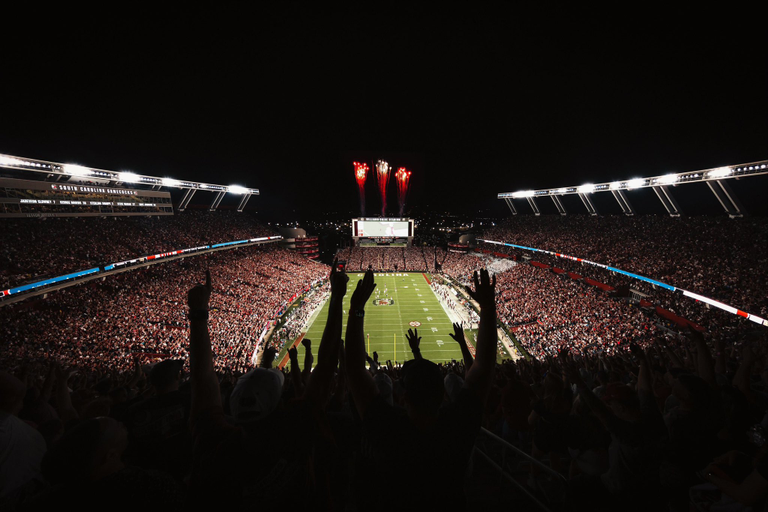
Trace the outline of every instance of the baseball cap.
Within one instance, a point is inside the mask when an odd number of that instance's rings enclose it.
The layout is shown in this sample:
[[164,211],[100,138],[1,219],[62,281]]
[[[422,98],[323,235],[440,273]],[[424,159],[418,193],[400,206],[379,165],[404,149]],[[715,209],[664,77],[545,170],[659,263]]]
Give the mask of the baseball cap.
[[284,379],[282,372],[273,368],[255,368],[239,378],[230,396],[230,407],[232,415],[238,423],[257,421],[263,419],[275,410],[279,404],[281,398]]

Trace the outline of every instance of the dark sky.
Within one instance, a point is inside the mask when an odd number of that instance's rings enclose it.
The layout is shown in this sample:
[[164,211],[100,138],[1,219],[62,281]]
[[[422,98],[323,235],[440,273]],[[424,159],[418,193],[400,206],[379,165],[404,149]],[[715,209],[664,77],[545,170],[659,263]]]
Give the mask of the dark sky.
[[[764,32],[758,12],[723,13],[723,6],[697,7],[698,11],[608,11],[583,7],[520,7],[517,2],[472,3],[449,6],[309,7],[296,4],[268,8],[229,8],[136,12],[126,9],[30,13],[5,24],[0,40],[0,152],[107,169],[261,188],[262,194],[250,206],[276,216],[333,209],[354,210],[358,202],[351,161],[383,159],[413,169],[409,207],[507,211],[497,192],[570,185],[701,169],[768,159],[768,86]],[[370,178],[366,203],[370,214],[380,208],[374,182]],[[396,206],[394,185],[387,201]]]

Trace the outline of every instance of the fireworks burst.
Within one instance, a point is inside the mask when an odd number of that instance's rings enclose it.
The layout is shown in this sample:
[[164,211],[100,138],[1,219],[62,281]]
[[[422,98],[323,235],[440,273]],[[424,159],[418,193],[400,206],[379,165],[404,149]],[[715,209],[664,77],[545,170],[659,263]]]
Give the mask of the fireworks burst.
[[368,165],[364,163],[354,162],[353,163],[355,170],[355,177],[359,188],[360,204],[361,215],[365,217],[365,192],[364,188],[368,173],[369,169]]
[[399,215],[402,217],[404,214],[405,199],[408,189],[411,173],[412,172],[401,166],[395,174],[395,178],[397,183],[398,193],[399,211]]
[[391,168],[386,161],[378,160],[376,164],[376,171],[381,198],[382,208],[381,213],[382,217],[386,216],[386,190]]

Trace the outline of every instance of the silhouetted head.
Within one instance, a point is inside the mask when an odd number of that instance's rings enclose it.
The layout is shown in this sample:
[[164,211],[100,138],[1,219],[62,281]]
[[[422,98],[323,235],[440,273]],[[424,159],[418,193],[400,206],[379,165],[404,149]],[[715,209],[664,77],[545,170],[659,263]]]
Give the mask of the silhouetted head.
[[443,401],[444,395],[444,379],[438,365],[425,359],[419,359],[406,362],[403,367],[402,373],[403,377],[404,395],[407,405],[423,415],[436,416]]

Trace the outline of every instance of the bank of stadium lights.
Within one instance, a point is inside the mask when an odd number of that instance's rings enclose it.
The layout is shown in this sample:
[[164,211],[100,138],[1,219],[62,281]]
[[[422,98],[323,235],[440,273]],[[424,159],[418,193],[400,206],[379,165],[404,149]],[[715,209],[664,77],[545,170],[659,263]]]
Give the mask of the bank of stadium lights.
[[71,163],[65,164],[3,154],[0,154],[0,167],[32,172],[69,176],[79,178],[87,178],[108,180],[118,182],[151,186],[155,187],[162,186],[184,189],[203,190],[217,192],[231,193],[240,195],[259,194],[259,190],[236,185],[228,186],[179,180],[168,177],[163,178],[143,175],[128,171],[108,171]]
[[127,183],[138,183],[140,179],[139,175],[131,172],[119,172],[118,175],[120,181]]
[[629,180],[597,184],[585,184],[573,187],[561,187],[554,189],[528,190],[513,192],[499,193],[497,197],[505,200],[513,214],[517,213],[511,199],[526,198],[535,214],[540,214],[534,198],[550,197],[562,215],[567,213],[558,196],[574,194],[579,196],[590,214],[598,214],[593,204],[589,199],[589,195],[606,191],[612,193],[626,215],[633,215],[634,211],[625,192],[643,188],[651,188],[671,215],[680,215],[680,210],[669,188],[689,183],[706,183],[730,217],[740,217],[744,213],[735,195],[727,183],[728,179],[768,174],[768,160],[750,163],[681,173],[669,173],[664,175],[645,178],[633,178]]

